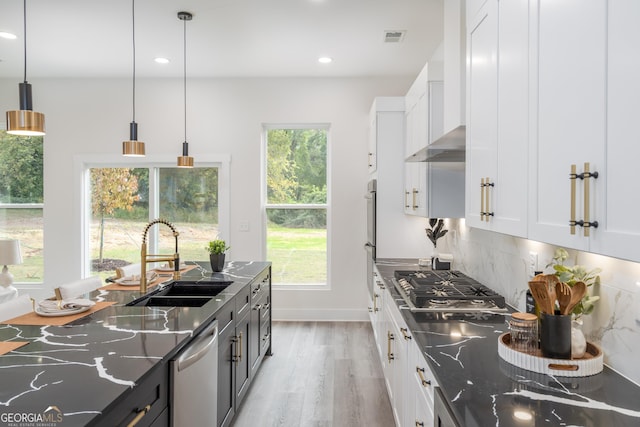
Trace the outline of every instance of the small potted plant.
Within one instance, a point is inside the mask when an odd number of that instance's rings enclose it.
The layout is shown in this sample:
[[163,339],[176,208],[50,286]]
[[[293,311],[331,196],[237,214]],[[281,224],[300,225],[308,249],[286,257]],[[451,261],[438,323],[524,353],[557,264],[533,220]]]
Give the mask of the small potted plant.
[[[584,266],[578,265],[571,267],[564,265],[564,261],[568,259],[568,252],[562,248],[557,248],[551,261],[546,267],[553,267],[554,273],[560,281],[566,283],[572,288],[578,282],[583,282],[588,287],[600,284],[600,278],[599,274],[602,270],[598,268],[587,270]],[[582,329],[582,316],[590,314],[595,308],[594,304],[599,298],[599,296],[591,296],[588,291],[579,302],[574,307],[571,314],[573,319],[572,323],[571,336],[572,357],[578,358],[583,356],[586,350],[586,340]]]
[[[448,230],[444,228],[444,219],[432,218],[428,220],[430,228],[425,228],[426,233],[428,238],[432,243],[434,247],[434,252],[437,247],[437,240],[443,237],[447,234]],[[431,267],[435,270],[449,270],[451,266],[451,256],[446,254],[439,254],[435,252],[431,258]]]
[[[583,282],[589,287],[600,284],[600,278],[599,274],[602,270],[599,268],[588,270],[583,266],[579,265],[574,265],[573,267],[565,266],[564,262],[568,257],[568,252],[562,248],[557,248],[551,261],[546,267],[552,267],[555,274],[561,282],[566,282],[571,288],[579,281]],[[593,296],[588,293],[575,306],[571,313],[576,320],[580,320],[582,316],[591,314],[595,307],[594,304],[599,298],[598,296]]]
[[217,239],[210,242],[205,248],[209,253],[210,261],[213,272],[218,272],[222,271],[224,267],[225,257],[225,253],[230,247],[226,245],[225,240]]

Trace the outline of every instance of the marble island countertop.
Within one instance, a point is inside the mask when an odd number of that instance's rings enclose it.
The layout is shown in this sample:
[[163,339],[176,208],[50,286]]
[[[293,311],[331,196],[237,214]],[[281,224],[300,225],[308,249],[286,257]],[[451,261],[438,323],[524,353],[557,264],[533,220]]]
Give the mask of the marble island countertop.
[[[0,417],[15,413],[40,413],[54,406],[61,412],[64,422],[59,422],[61,426],[83,426],[91,423],[139,382],[155,366],[170,359],[196,334],[214,318],[215,312],[270,264],[266,262],[230,262],[221,273],[211,273],[208,262],[192,263],[197,267],[181,275],[181,280],[200,281],[234,281],[231,285],[202,307],[129,307],[124,305],[140,296],[138,288],[125,291],[108,291],[103,289],[92,292],[91,299],[98,301],[115,301],[115,304],[63,326],[43,326],[0,324],[0,341],[9,342],[19,341],[29,343],[0,357]],[[0,426],[7,424],[0,418]]]
[[498,353],[498,337],[503,333],[508,332],[507,315],[500,315],[480,313],[457,320],[436,314],[410,312],[391,282],[395,269],[419,269],[415,260],[376,260],[376,265],[387,287],[390,291],[417,343],[422,351],[461,426],[487,426],[514,427],[547,425],[597,427],[607,426],[640,426],[640,387],[605,366],[604,371],[593,376],[572,378],[536,373],[516,367],[501,359]]

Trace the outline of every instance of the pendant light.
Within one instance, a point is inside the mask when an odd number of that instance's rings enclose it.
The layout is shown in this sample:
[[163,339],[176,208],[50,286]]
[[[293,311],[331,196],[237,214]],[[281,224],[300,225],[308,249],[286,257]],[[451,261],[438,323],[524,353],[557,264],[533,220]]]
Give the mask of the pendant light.
[[184,90],[184,141],[182,145],[182,155],[177,158],[177,166],[184,168],[192,168],[194,163],[193,157],[190,157],[188,151],[188,144],[186,136],[186,115],[187,117],[186,109],[187,105],[186,98],[186,22],[192,20],[192,13],[182,11],[177,14],[179,20],[183,21],[184,27],[184,76],[183,80]]
[[135,60],[136,56],[135,49],[135,0],[132,0],[132,34],[133,56],[133,101],[132,106],[133,116],[132,121],[130,124],[130,139],[122,142],[122,155],[129,157],[145,157],[145,143],[137,140],[137,124],[135,121]]
[[45,135],[45,118],[43,113],[36,112],[32,110],[32,95],[31,86],[27,81],[27,44],[26,21],[26,0],[23,1],[24,9],[23,19],[24,21],[24,82],[19,84],[19,88],[20,110],[6,111],[7,133],[16,135],[31,136],[40,136]]

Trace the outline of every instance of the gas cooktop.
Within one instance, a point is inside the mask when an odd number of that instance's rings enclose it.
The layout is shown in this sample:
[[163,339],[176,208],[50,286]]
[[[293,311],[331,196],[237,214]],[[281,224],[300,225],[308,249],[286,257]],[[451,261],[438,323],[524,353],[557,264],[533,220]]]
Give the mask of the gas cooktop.
[[412,311],[435,312],[506,312],[505,301],[503,297],[484,285],[458,271],[442,270],[434,270],[412,271],[396,270],[394,274],[394,285]]

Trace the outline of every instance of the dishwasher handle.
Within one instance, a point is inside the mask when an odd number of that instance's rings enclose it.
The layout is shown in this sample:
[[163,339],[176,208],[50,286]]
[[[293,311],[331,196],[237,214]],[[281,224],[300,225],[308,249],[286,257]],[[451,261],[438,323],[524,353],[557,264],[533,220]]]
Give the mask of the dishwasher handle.
[[208,353],[216,344],[218,336],[218,321],[213,321],[210,325],[193,340],[175,361],[176,366],[178,371],[182,371],[187,369],[198,361]]

